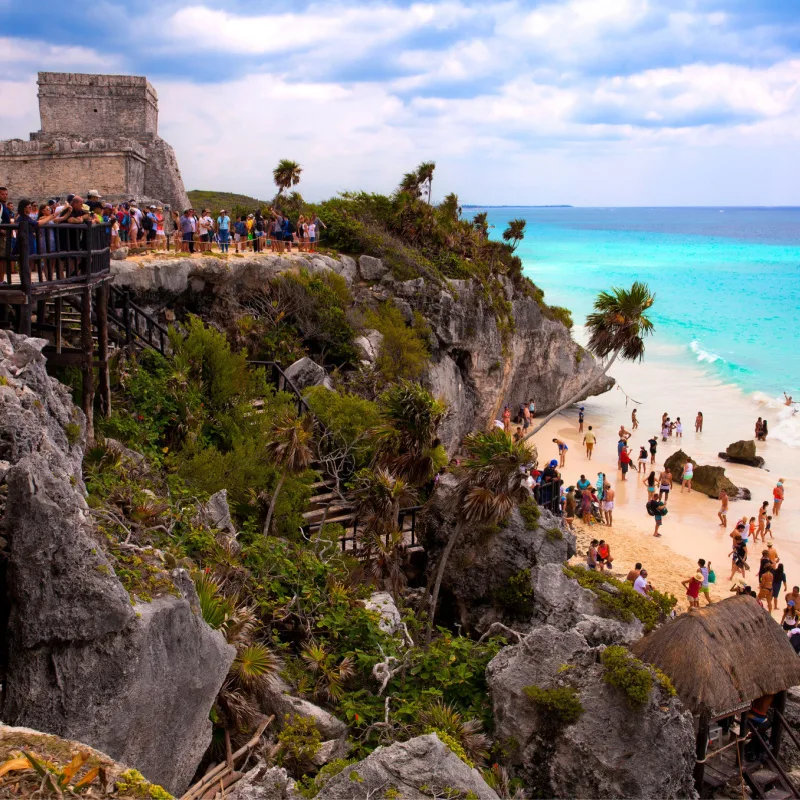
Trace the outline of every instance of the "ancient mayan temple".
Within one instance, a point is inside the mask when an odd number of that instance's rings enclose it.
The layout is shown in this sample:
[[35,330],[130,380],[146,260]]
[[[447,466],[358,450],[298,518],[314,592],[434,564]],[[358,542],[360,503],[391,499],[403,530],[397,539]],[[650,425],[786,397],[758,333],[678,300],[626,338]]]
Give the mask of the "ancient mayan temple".
[[103,197],[112,200],[134,199],[164,202],[181,211],[189,203],[173,149],[157,134],[158,112],[157,94],[145,77],[39,72],[38,77],[41,130],[31,134],[30,141],[15,139],[0,142],[0,184],[8,187],[13,198],[25,196],[38,200],[97,189]]

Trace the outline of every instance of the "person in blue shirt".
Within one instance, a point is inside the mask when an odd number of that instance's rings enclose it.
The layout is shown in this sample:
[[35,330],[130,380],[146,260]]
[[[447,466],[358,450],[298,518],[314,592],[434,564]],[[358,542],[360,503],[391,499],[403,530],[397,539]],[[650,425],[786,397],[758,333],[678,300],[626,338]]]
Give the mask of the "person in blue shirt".
[[222,209],[216,220],[216,226],[220,247],[221,253],[228,253],[230,229],[230,217],[226,215],[226,210]]

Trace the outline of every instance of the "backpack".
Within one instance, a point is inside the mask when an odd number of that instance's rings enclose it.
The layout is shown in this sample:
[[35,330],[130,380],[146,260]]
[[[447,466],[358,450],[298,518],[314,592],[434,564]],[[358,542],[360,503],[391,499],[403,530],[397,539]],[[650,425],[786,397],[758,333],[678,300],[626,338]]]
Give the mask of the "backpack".
[[154,220],[149,214],[144,216],[142,222],[142,226],[143,230],[147,231],[151,231],[153,228]]
[[656,509],[658,501],[654,500],[647,501],[646,507],[647,513],[651,516],[655,516],[656,512]]
[[130,224],[130,216],[129,214],[125,214],[122,218],[121,225],[124,228],[129,228]]

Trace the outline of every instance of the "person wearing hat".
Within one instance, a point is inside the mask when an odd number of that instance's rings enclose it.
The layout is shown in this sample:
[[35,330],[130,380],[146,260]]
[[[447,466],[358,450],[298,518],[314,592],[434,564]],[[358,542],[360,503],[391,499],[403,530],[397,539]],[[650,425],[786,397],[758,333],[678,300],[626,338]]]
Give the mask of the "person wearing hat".
[[698,571],[690,578],[682,581],[682,585],[687,589],[686,595],[689,602],[689,608],[692,609],[699,608],[699,592],[703,582],[703,574]]
[[87,192],[87,199],[91,201],[92,200],[98,201],[102,199],[97,189],[92,189]]
[[161,250],[166,249],[165,219],[163,211],[163,206],[155,206],[154,214],[156,221],[156,239],[155,244],[156,248]]
[[223,253],[228,253],[230,233],[230,219],[225,209],[221,209],[216,221],[216,231],[220,246],[220,251]]
[[798,627],[798,617],[797,608],[793,600],[789,600],[782,616],[781,623],[785,631],[789,631]]
[[201,244],[199,246],[200,250],[211,251],[214,234],[214,222],[210,215],[210,210],[206,208],[202,210],[201,216],[197,219],[197,228]]
[[780,477],[777,483],[773,490],[773,506],[772,513],[775,517],[779,516],[780,509],[785,496],[784,489],[784,479]]
[[580,406],[578,414],[578,432],[583,434],[584,430],[584,410],[585,410],[583,406]]
[[181,232],[183,245],[182,248],[184,252],[194,253],[194,237],[196,230],[196,221],[194,215],[194,209],[188,207],[179,219],[179,227]]

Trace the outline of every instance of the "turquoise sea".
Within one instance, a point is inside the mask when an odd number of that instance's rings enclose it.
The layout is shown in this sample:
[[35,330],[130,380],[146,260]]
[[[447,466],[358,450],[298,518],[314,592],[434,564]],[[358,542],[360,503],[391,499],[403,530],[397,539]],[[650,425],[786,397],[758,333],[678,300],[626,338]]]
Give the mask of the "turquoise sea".
[[[525,273],[544,290],[547,303],[569,307],[577,325],[582,324],[598,291],[616,285],[626,286],[636,279],[646,281],[657,295],[652,314],[659,342],[673,345],[677,362],[697,364],[748,393],[763,393],[773,399],[786,391],[800,400],[800,358],[796,357],[800,339],[800,208],[487,208],[493,238],[499,238],[511,218],[527,219],[526,235],[516,251],[523,261]],[[470,208],[463,214],[469,218],[477,210]]]

